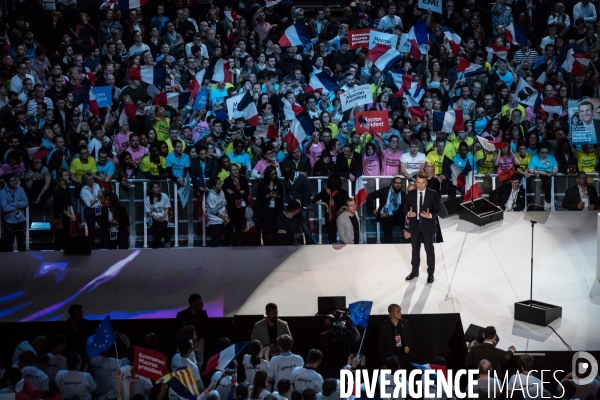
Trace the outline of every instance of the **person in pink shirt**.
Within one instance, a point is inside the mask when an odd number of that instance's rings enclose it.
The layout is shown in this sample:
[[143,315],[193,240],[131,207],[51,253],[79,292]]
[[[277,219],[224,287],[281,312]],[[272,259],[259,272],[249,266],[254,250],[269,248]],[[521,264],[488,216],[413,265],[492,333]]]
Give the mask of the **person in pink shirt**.
[[363,166],[363,175],[368,176],[376,176],[381,175],[381,161],[378,149],[375,144],[370,142],[364,146],[364,153],[362,158]]
[[481,136],[485,138],[493,140],[495,142],[500,142],[502,139],[503,134],[501,130],[500,129],[500,120],[496,118],[495,118],[491,120],[490,120],[486,128],[485,132],[483,132]]
[[497,168],[497,174],[505,172],[509,170],[515,170],[515,167],[520,165],[520,161],[513,153],[510,144],[506,144],[500,151],[500,153],[496,154],[494,158],[494,164]]
[[382,147],[383,147],[381,159],[382,161],[382,167],[381,174],[395,176],[399,174],[400,170],[400,158],[403,152],[397,149],[399,144],[399,139],[396,135],[392,135],[389,139],[389,147],[386,147],[382,142]]
[[325,145],[319,140],[320,136],[319,132],[315,130],[311,135],[311,139],[305,146],[305,153],[310,160],[311,168],[314,168],[315,163],[320,159],[322,153],[325,149]]
[[129,131],[129,126],[126,122],[125,124],[120,126],[120,130],[119,133],[114,136],[113,141],[113,146],[118,150],[124,150],[126,145],[124,144],[129,142],[129,137],[132,132]]
[[138,165],[140,164],[141,160],[147,153],[146,147],[140,146],[140,135],[137,133],[131,133],[129,137],[129,145],[125,151],[131,154],[133,161]]
[[258,179],[262,178],[265,171],[267,167],[271,165],[275,167],[279,178],[281,175],[279,164],[275,158],[273,149],[272,145],[268,145],[263,152],[263,158],[258,161],[251,173],[251,177]]

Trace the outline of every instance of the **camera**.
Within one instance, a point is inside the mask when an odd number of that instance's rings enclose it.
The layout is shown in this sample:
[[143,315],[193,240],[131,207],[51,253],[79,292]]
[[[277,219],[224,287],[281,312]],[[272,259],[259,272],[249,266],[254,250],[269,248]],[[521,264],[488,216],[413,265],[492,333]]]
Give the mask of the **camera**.
[[332,327],[333,333],[332,342],[341,342],[345,339],[347,332],[347,328],[351,321],[348,310],[344,309],[336,310],[332,313],[333,318]]

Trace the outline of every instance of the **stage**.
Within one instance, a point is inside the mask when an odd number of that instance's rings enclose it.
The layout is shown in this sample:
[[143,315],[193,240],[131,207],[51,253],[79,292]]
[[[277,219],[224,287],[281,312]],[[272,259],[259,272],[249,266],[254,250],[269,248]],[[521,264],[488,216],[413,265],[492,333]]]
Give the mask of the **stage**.
[[[310,316],[317,312],[317,296],[346,296],[348,303],[359,300],[374,300],[373,314],[386,314],[389,303],[399,303],[404,314],[460,313],[464,329],[470,324],[496,326],[503,348],[513,344],[520,351],[562,351],[568,349],[551,329],[513,321],[513,302],[529,299],[531,228],[523,213],[506,213],[505,220],[481,228],[453,217],[441,221],[445,242],[436,246],[435,284],[426,284],[425,262],[421,267],[421,276],[411,283],[403,280],[410,271],[410,245],[314,246],[300,247],[185,248],[156,250],[96,251],[90,256],[68,256],[52,252],[6,253],[1,256],[4,278],[0,283],[0,322],[65,320],[69,304],[82,304],[87,318],[98,319],[110,311],[112,319],[141,318],[169,318],[186,305],[189,293],[202,293],[210,316],[254,315],[263,313],[266,302],[278,303],[280,316]],[[600,350],[600,284],[596,279],[596,212],[553,212],[545,225],[536,225],[533,299],[563,307],[563,317],[551,325],[574,350]]]

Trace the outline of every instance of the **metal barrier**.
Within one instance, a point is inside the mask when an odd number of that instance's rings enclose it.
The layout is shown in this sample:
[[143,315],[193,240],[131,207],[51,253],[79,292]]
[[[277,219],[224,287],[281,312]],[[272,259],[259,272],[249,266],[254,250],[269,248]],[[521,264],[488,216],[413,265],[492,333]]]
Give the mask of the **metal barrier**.
[[[181,206],[176,184],[170,181],[160,181],[162,191],[168,194],[173,207],[173,221],[168,225],[174,229],[174,247],[206,246],[206,217],[197,218],[197,198],[192,191],[186,207]],[[144,201],[149,180],[130,180],[130,189],[117,182],[113,181],[113,189],[128,211],[130,220],[130,247],[148,247],[149,235],[144,208]],[[42,210],[28,208],[26,214],[27,224],[26,239],[28,250],[31,243],[52,243],[53,237],[49,222],[52,218],[50,199]],[[556,174],[551,180],[551,210],[562,210],[562,202],[567,188],[575,184],[575,175]],[[309,224],[314,240],[321,244],[330,243],[331,239],[322,233],[325,222],[324,206],[311,204],[309,211]],[[361,218],[361,234],[364,242],[381,243],[380,223],[376,222],[374,216],[366,212],[366,204],[359,213]],[[542,180],[536,175],[530,175],[530,177],[521,181],[526,191],[526,204],[543,204]],[[392,176],[362,176],[365,190],[369,193],[391,184]],[[496,174],[475,175],[475,181],[479,183],[485,197],[499,185]],[[313,197],[326,187],[327,177],[308,177],[311,184]],[[598,189],[600,185],[599,173],[588,174],[592,184]],[[354,196],[354,183],[346,180],[347,190],[350,196]],[[251,193],[255,196],[258,180],[250,179]],[[79,194],[73,186],[72,198],[78,198]],[[201,209],[206,213],[206,204],[204,199]],[[403,176],[403,189],[407,190],[406,180]],[[396,238],[401,233],[397,229]],[[442,201],[447,198],[444,194]]]

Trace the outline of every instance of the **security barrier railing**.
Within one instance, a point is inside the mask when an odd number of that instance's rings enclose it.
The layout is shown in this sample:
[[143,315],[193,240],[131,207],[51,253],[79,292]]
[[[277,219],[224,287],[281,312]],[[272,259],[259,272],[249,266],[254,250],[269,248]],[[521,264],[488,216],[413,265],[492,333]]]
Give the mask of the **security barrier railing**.
[[[182,207],[177,185],[169,181],[160,181],[162,191],[168,194],[171,200],[173,213],[169,226],[174,229],[173,242],[174,247],[206,246],[206,218],[198,216],[197,198],[192,189],[186,207]],[[146,214],[144,210],[144,200],[150,180],[131,180],[129,189],[115,180],[112,184],[113,189],[128,212],[130,220],[130,247],[148,247],[149,239],[149,230],[146,224]],[[51,197],[43,208],[30,206],[26,211],[27,225],[26,239],[28,250],[31,244],[38,248],[51,248],[53,241],[53,233],[50,227],[52,217],[52,201]],[[549,202],[551,210],[562,210],[562,200],[567,189],[575,184],[575,174],[567,175],[559,174],[551,179],[551,197],[553,201]],[[320,244],[331,243],[324,229],[325,215],[324,206],[311,204],[309,211],[309,225],[315,241]],[[366,204],[358,211],[361,218],[361,232],[364,243],[381,243],[381,229],[374,216],[367,212]],[[534,174],[521,181],[526,190],[526,204],[543,204],[544,198],[541,179]],[[369,193],[391,184],[392,176],[362,176],[365,190]],[[488,196],[490,191],[495,189],[500,183],[496,174],[475,175],[475,181],[480,185],[484,196]],[[312,189],[312,197],[325,188],[327,177],[309,177]],[[590,183],[599,189],[600,181],[598,174],[588,174]],[[347,180],[344,185],[350,196],[354,195],[354,183]],[[252,195],[255,196],[258,180],[251,179],[250,184]],[[72,199],[78,199],[79,191],[72,186]],[[407,188],[407,181],[403,177],[403,190]],[[395,237],[400,237],[400,230],[395,230]],[[200,210],[206,210],[206,205],[204,201]],[[447,200],[447,195],[442,195],[442,201]]]

